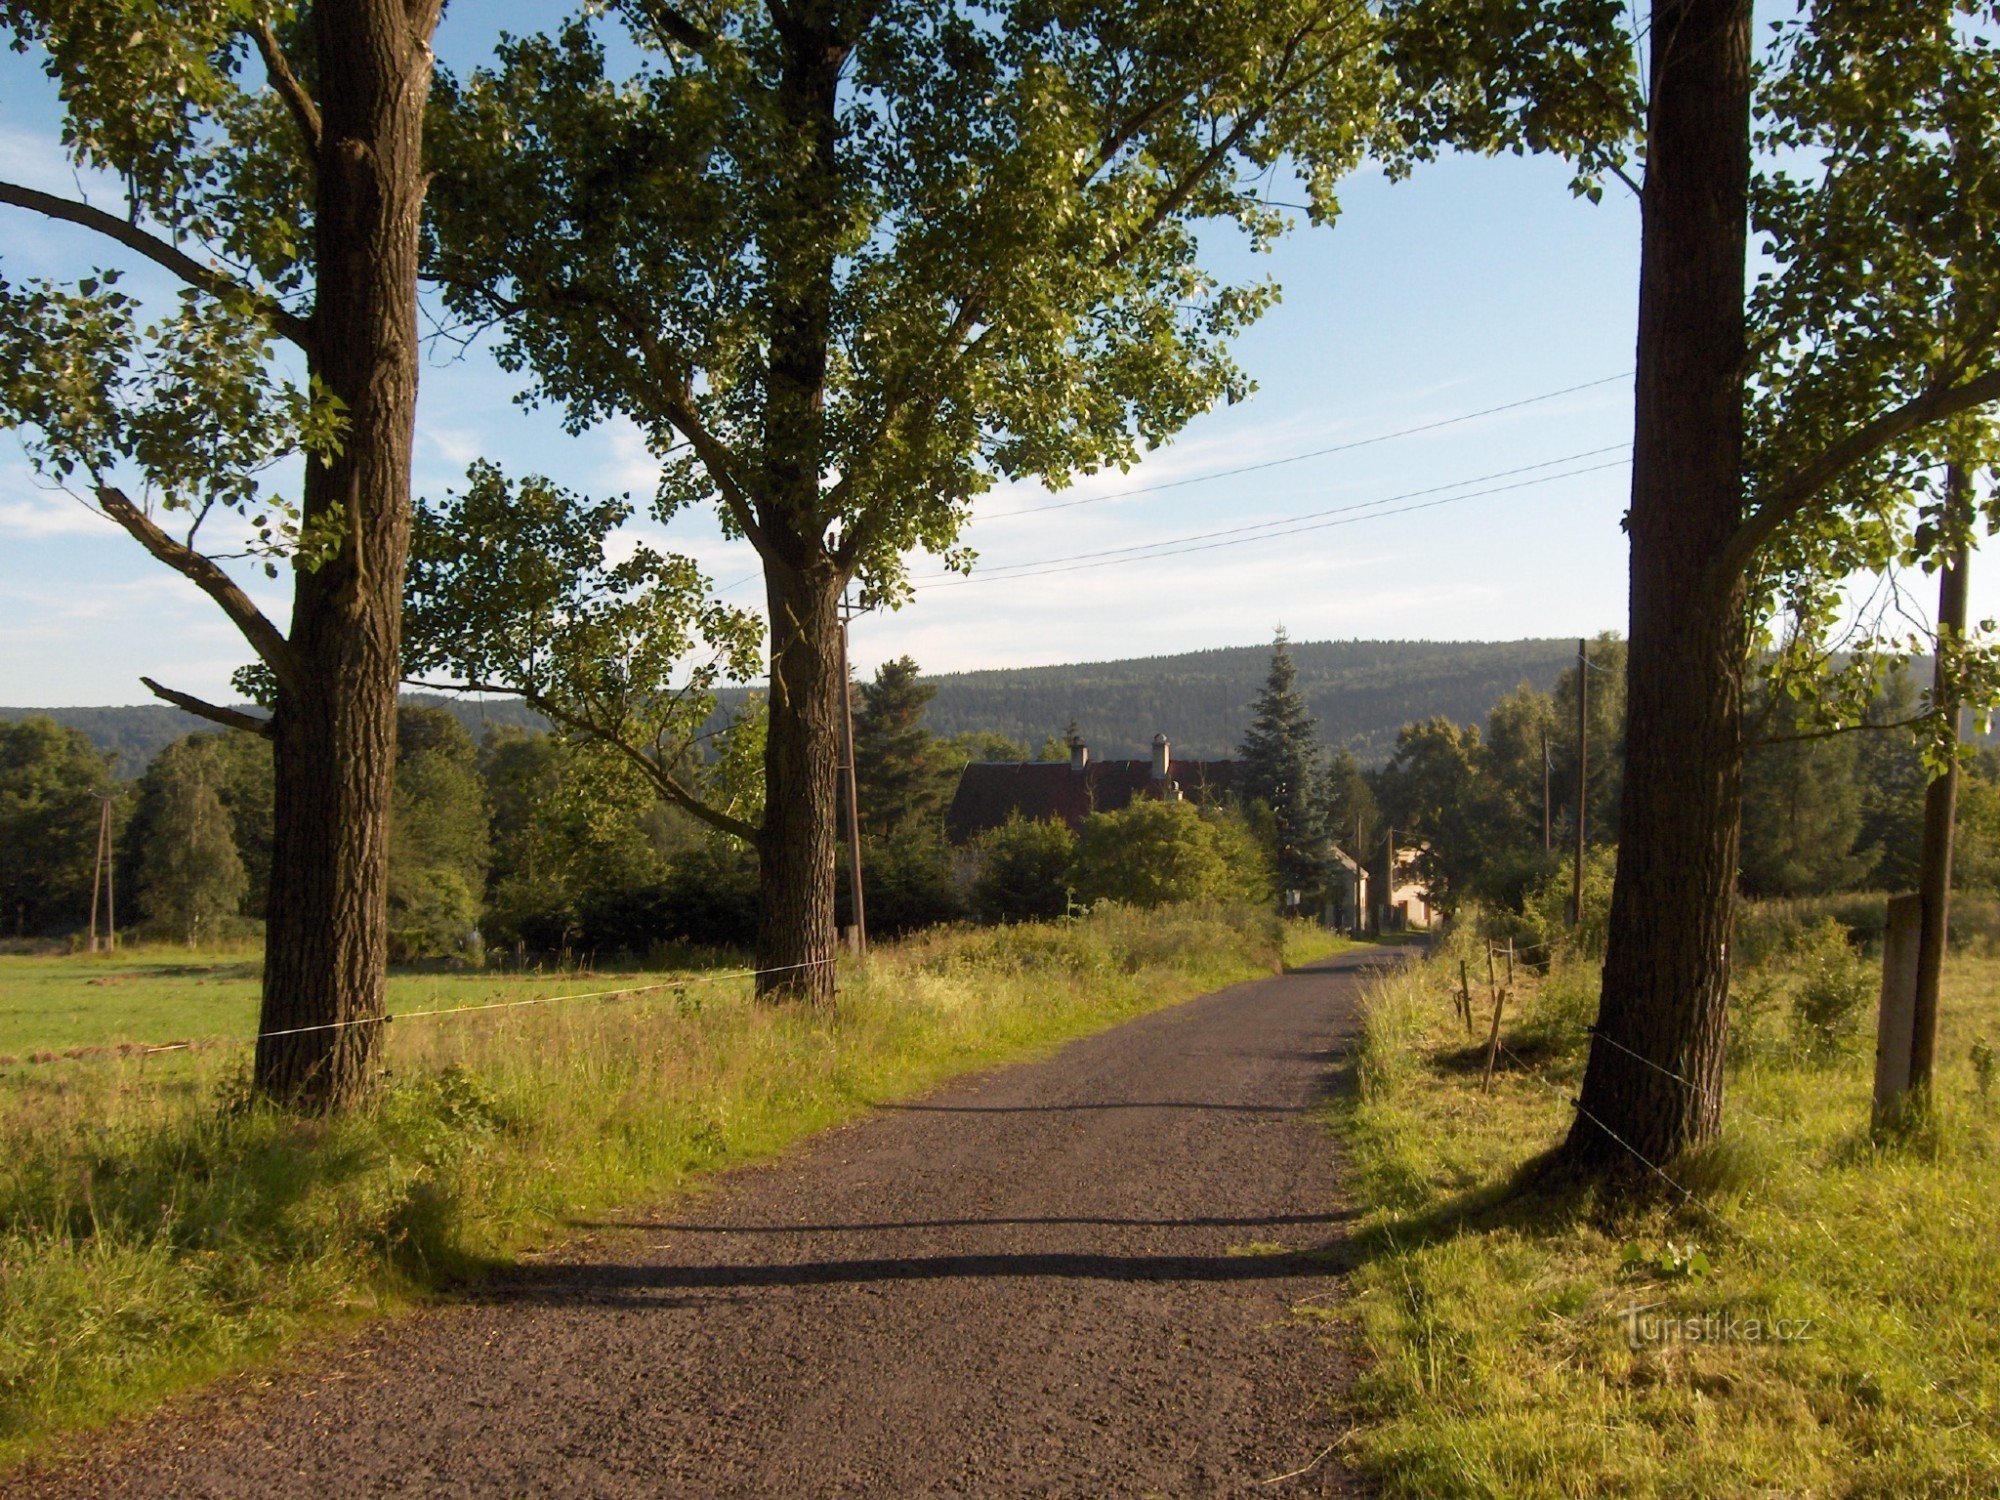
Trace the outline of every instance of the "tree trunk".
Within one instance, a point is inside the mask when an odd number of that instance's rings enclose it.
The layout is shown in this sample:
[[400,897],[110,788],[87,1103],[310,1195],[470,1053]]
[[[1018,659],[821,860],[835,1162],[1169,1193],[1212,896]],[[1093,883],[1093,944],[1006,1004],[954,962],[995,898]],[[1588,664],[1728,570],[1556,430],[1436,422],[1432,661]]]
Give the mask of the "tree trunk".
[[771,686],[766,758],[766,810],[757,845],[760,865],[757,994],[767,998],[803,1000],[828,1008],[834,998],[836,834],[841,679],[839,602],[844,580],[829,564],[802,573],[766,565],[771,627]]
[[303,510],[307,527],[335,525],[344,539],[321,567],[296,570],[289,681],[281,680],[274,718],[274,841],[255,1089],[291,1107],[315,1112],[341,1108],[364,1085],[377,1050],[384,1006],[388,821],[395,763],[402,593],[410,523],[410,463],[416,399],[418,228],[426,182],[421,160],[422,127],[431,74],[430,20],[397,0],[321,0],[312,7],[322,123],[317,165],[316,282],[311,373],[345,405],[346,428],[339,453],[307,462]]
[[1750,93],[1750,0],[1655,0],[1652,93],[1644,203],[1632,495],[1626,771],[1601,1007],[1578,1110],[1561,1159],[1593,1175],[1640,1176],[1713,1137],[1720,1124],[1728,971],[1740,818],[1742,688],[1749,640],[1742,578],[1711,583],[1711,565],[1742,521],[1744,306]]

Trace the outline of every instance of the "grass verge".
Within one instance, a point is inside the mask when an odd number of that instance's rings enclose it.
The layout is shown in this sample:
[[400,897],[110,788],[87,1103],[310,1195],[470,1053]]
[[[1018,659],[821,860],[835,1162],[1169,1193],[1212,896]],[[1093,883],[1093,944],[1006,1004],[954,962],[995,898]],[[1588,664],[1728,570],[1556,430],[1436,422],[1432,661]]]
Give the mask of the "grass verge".
[[388,1075],[365,1107],[337,1121],[305,1122],[246,1104],[243,1050],[220,1048],[151,1059],[104,1051],[0,1072],[0,1468],[47,1448],[57,1434],[147,1406],[172,1391],[258,1359],[306,1330],[384,1311],[562,1235],[571,1221],[636,1201],[655,1201],[709,1173],[774,1153],[810,1133],[969,1070],[1030,1056],[1130,1017],[1339,949],[1338,937],[1241,909],[1184,908],[1155,912],[1102,910],[1072,924],[950,931],[887,948],[845,971],[835,1018],[758,1005],[742,980],[630,998],[409,1023],[390,1029]]
[[1699,1204],[1622,1209],[1518,1186],[1521,1166],[1568,1130],[1595,1003],[1595,972],[1579,965],[1524,984],[1490,1093],[1481,1087],[1489,1008],[1475,989],[1476,1037],[1455,1016],[1456,953],[1385,976],[1369,997],[1355,1096],[1342,1106],[1361,1214],[1354,1243],[1355,1314],[1371,1357],[1352,1454],[1391,1494],[1413,1496],[1993,1496],[2000,1484],[2000,1112],[1989,1039],[2000,1039],[2000,960],[1959,957],[1947,972],[1938,1122],[1932,1129],[1885,1147],[1867,1135],[1872,1072],[1866,964],[1820,934],[1738,981],[1724,1139],[1671,1169]]

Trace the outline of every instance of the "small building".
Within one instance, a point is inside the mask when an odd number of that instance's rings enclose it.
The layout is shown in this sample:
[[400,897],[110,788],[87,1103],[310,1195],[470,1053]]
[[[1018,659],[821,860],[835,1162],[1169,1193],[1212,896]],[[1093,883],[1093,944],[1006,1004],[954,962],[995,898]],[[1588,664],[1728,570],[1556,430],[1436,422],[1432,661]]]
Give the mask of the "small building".
[[973,762],[965,765],[944,822],[948,842],[960,846],[1016,816],[1032,821],[1060,819],[1075,829],[1092,813],[1117,811],[1137,800],[1190,800],[1202,803],[1218,800],[1234,788],[1239,763],[1233,760],[1199,761],[1173,758],[1169,741],[1164,733],[1155,735],[1151,759],[1092,760],[1085,742],[1072,737],[1068,762]]
[[1331,873],[1323,898],[1322,923],[1336,931],[1357,932],[1365,928],[1369,902],[1370,879],[1366,867],[1336,845],[1332,847]]

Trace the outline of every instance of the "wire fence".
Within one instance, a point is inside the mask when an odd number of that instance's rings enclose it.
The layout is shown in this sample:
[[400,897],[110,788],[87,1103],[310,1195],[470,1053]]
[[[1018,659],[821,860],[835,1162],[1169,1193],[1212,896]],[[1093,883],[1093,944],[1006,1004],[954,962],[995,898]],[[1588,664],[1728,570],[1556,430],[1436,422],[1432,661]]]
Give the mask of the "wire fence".
[[107,1051],[143,1056],[195,1049],[198,1045],[252,1046],[264,1040],[367,1026],[384,1026],[397,1021],[434,1020],[579,1001],[623,998],[664,991],[683,991],[692,987],[799,972],[838,964],[838,956],[785,965],[680,975],[670,979],[589,991],[556,993],[512,999],[384,1013],[296,1027],[264,1029],[248,1036],[203,1039],[201,1043],[188,1039],[159,1043],[117,1044],[95,1052],[87,1050],[30,1058],[30,1066],[44,1066],[51,1062],[85,1062]]

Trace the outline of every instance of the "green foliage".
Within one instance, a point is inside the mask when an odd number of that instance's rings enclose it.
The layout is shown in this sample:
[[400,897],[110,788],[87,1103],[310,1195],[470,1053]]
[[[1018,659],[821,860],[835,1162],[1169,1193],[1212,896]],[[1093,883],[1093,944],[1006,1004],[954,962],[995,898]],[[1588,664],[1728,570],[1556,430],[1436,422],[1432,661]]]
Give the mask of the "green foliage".
[[1805,932],[1786,957],[1786,966],[1796,974],[1798,980],[1792,999],[1792,1019],[1807,1055],[1821,1060],[1837,1055],[1854,1036],[1877,998],[1877,977],[1874,969],[1853,951],[1844,928],[1830,917]]
[[229,919],[237,914],[249,889],[249,879],[237,849],[232,821],[216,789],[215,756],[202,735],[181,743],[181,753],[163,755],[157,764],[151,820],[140,868],[140,903],[148,918],[162,930],[192,947],[221,935]]
[[440,709],[405,706],[398,712],[398,757],[391,815],[388,902],[395,957],[401,960],[457,952],[467,947],[480,918],[491,851],[489,816],[475,745],[457,719]]
[[[128,291],[118,268],[87,268],[72,281],[0,282],[0,424],[20,431],[31,464],[59,483],[81,476],[90,488],[140,480],[147,510],[181,516],[189,546],[215,506],[233,510],[248,522],[251,554],[314,564],[338,538],[338,517],[307,529],[294,502],[266,490],[261,478],[275,463],[302,452],[328,454],[341,443],[344,409],[327,391],[296,379],[275,356],[274,342],[311,280],[312,165],[277,95],[246,81],[251,9],[219,0],[176,0],[142,7],[96,0],[82,4],[12,3],[0,16],[16,49],[34,51],[62,94],[65,152],[75,165],[116,175],[124,185],[131,228],[213,270],[183,273],[188,285],[151,307]],[[267,18],[287,40],[297,41],[300,28],[287,8]]]
[[[1776,674],[1828,723],[1860,723],[1885,673],[1933,646],[1884,589],[1851,621],[1852,575],[1937,565],[1974,525],[1973,510],[1946,515],[1943,463],[1990,464],[1997,451],[1989,401],[1949,420],[1927,419],[1922,404],[1968,386],[2000,367],[2000,161],[1993,121],[2000,112],[2000,65],[1991,43],[2000,10],[1987,0],[1917,0],[1893,7],[1870,0],[1823,0],[1775,24],[1759,97],[1760,143],[1769,164],[1753,184],[1753,230],[1763,237],[1768,263],[1750,295],[1750,345],[1759,355],[1751,387],[1749,468],[1755,502],[1785,504],[1795,478],[1851,434],[1900,413],[1879,432],[1883,440],[1829,479],[1765,546],[1753,574],[1753,609],[1781,619]],[[1948,683],[1968,702],[1991,701],[1996,689],[1992,643],[1940,642]],[[1932,760],[1945,753],[1951,725],[1935,713],[1916,728]]]
[[[1197,224],[1233,221],[1261,245],[1283,220],[1237,184],[1292,150],[1322,211],[1330,212],[1332,180],[1361,153],[1377,78],[1364,11],[1329,20],[1300,6],[1146,7],[1128,17],[998,4],[871,11],[847,32],[779,28],[756,7],[720,11],[698,45],[660,35],[643,6],[611,7],[632,35],[615,49],[590,25],[502,43],[497,67],[442,83],[433,263],[457,312],[506,318],[499,354],[579,429],[615,411],[637,420],[663,465],[657,512],[719,499],[731,526],[861,571],[877,595],[899,595],[907,550],[952,551],[970,499],[1000,475],[1036,475],[1055,483],[1136,454],[1247,384],[1225,355],[1226,342],[1271,303],[1268,286],[1226,287],[1199,265]],[[773,109],[778,71],[793,67],[846,69],[838,97]]]
[[61,728],[47,718],[30,718],[14,723],[0,722],[0,921],[11,934],[36,933],[86,920],[103,796],[111,789],[110,764],[79,731]]
[[1077,852],[1076,834],[1061,820],[1028,820],[1015,813],[1002,825],[988,831],[978,840],[973,854],[978,870],[971,889],[972,908],[981,921],[991,923],[1048,920],[1063,916],[1068,908],[1070,871]]
[[[708,583],[691,560],[636,544],[617,562],[608,561],[610,535],[632,515],[627,500],[592,502],[535,477],[513,484],[486,462],[472,466],[465,490],[419,506],[413,526],[406,610],[405,669],[413,676],[436,674],[453,686],[513,693],[572,733],[616,747],[664,794],[688,807],[703,807],[698,734],[714,708],[715,685],[752,672],[762,631],[754,616],[708,598]],[[724,788],[724,799],[743,803],[747,787]],[[741,778],[742,750],[728,764]]]
[[1271,874],[1240,822],[1185,801],[1136,800],[1119,811],[1089,815],[1079,833],[1071,881],[1080,903],[1107,901],[1147,908],[1178,902],[1209,900],[1270,899]]
[[1287,637],[1281,628],[1275,639],[1267,679],[1252,709],[1252,719],[1239,750],[1238,792],[1246,801],[1261,803],[1270,813],[1271,853],[1279,886],[1304,892],[1310,901],[1322,888],[1330,872],[1329,800],[1324,785],[1317,725],[1297,687],[1297,672],[1289,653]]
[[869,837],[896,841],[929,833],[937,827],[957,773],[956,757],[941,749],[923,722],[925,709],[937,688],[919,680],[917,663],[907,655],[881,664],[872,683],[860,685],[854,716],[854,753],[863,833]]
[[1796,700],[1782,696],[1770,711],[1752,719],[1759,727],[1744,762],[1740,876],[1746,895],[1783,896],[1821,893],[1854,885],[1866,874],[1871,860],[1854,852],[1861,832],[1863,793],[1858,781],[1859,735],[1798,739],[1809,728]]
[[[863,856],[866,913],[871,943],[877,936],[890,938],[945,924],[964,916],[964,907],[941,834],[934,832],[864,843]],[[841,868],[836,910],[846,913],[845,866]]]

